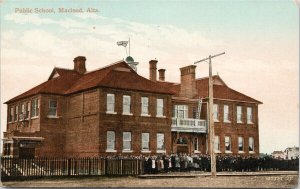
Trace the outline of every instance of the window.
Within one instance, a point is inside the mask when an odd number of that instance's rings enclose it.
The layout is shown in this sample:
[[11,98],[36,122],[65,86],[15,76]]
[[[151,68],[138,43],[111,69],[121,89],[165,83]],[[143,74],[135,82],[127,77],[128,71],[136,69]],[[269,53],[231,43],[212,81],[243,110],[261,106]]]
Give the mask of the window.
[[158,152],[160,150],[165,150],[164,138],[164,134],[162,133],[157,133],[157,148]]
[[25,118],[28,118],[29,117],[30,109],[30,102],[27,102],[26,105],[26,111]]
[[237,121],[238,123],[242,123],[242,107],[241,106],[237,106]]
[[222,117],[224,117],[223,121],[226,122],[230,122],[229,117],[229,106],[228,105],[224,105],[224,116]]
[[163,111],[164,106],[164,102],[163,99],[157,99],[157,116],[159,117],[160,116],[164,116]]
[[10,109],[9,118],[9,122],[12,122],[13,120],[14,113],[14,109],[12,106]]
[[25,110],[25,104],[23,104],[25,103],[21,104],[20,114],[19,115],[19,119],[22,120],[25,118],[26,111]]
[[225,152],[231,152],[231,138],[229,136],[225,136]]
[[11,153],[11,143],[6,143],[4,144],[3,155],[5,156],[9,156]]
[[219,120],[218,118],[219,116],[218,111],[219,107],[218,109],[218,104],[213,104],[213,113],[214,121],[218,121]]
[[149,151],[149,133],[142,133],[142,151]]
[[183,137],[179,137],[177,141],[177,144],[187,144],[188,142],[187,138]]
[[123,114],[125,114],[130,115],[131,113],[131,97],[126,95],[124,95],[123,98]]
[[195,151],[199,151],[199,143],[197,142],[199,142],[197,137],[195,138],[194,139],[194,149]]
[[148,115],[149,111],[148,113],[149,102],[149,98],[147,97],[142,97],[141,100],[141,115]]
[[214,139],[214,148],[215,152],[220,152],[220,142],[219,138],[220,140],[219,136],[215,136]]
[[55,100],[51,100],[50,98],[49,103],[49,109],[48,116],[57,116],[57,101]]
[[31,117],[37,117],[39,114],[39,105],[38,101],[39,103],[38,99],[35,99],[31,101]]
[[15,109],[14,113],[15,113],[14,117],[14,121],[17,121],[18,119],[18,106],[15,106]]
[[123,132],[123,150],[126,151],[130,151],[131,149],[131,132]]
[[114,113],[115,111],[115,95],[113,94],[107,94],[107,113]]
[[115,151],[115,132],[113,131],[107,131],[107,151]]
[[254,152],[254,141],[253,137],[249,137],[249,152]]
[[174,110],[174,117],[180,118],[184,119],[182,118],[188,118],[188,106],[186,105],[175,105]]
[[243,152],[244,150],[244,146],[243,137],[238,137],[238,150],[239,152]]
[[248,125],[249,123],[253,123],[252,120],[252,107],[247,107],[247,121]]

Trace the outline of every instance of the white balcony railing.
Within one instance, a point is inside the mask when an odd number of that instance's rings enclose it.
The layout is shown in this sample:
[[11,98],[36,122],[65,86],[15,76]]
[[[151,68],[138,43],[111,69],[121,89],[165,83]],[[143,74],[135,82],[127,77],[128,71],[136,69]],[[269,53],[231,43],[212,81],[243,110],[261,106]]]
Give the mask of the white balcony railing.
[[202,133],[206,133],[207,131],[206,121],[204,120],[196,119],[184,118],[172,118],[172,125],[171,129],[172,131],[187,132],[193,132]]

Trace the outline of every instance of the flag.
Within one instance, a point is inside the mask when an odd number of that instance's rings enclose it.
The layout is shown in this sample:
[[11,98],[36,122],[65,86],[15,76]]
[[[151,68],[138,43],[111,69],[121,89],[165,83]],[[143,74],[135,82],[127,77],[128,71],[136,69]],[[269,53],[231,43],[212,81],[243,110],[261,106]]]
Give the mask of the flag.
[[118,41],[117,44],[118,46],[122,46],[126,47],[128,43],[128,41]]

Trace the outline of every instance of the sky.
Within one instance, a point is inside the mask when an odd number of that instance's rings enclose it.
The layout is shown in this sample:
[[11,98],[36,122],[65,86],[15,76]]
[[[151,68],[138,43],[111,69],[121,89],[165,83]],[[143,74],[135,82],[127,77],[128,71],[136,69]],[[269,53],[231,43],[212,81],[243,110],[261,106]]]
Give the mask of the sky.
[[[222,0],[208,1],[192,0],[170,1],[154,0],[136,1],[132,0],[96,1],[79,0],[59,1],[2,0],[0,5],[1,11],[1,44],[1,127],[2,133],[6,131],[7,106],[3,103],[8,100],[47,80],[54,67],[73,68],[73,58],[80,55],[87,57],[87,70],[93,70],[123,59],[127,56],[124,48],[116,45],[117,41],[131,39],[131,55],[138,63],[138,74],[149,78],[149,60],[156,58],[158,62],[158,69],[162,68],[166,69],[166,81],[180,82],[180,67],[191,65],[196,61],[224,51],[225,55],[213,59],[213,74],[219,74],[228,86],[236,90],[263,102],[259,107],[259,119],[260,153],[270,153],[276,150],[283,150],[288,147],[299,146],[299,8],[295,1],[256,1]],[[206,77],[208,73],[208,66],[205,62],[196,66],[196,77]],[[83,9],[83,13],[59,13],[59,8],[72,9]],[[35,9],[55,10],[49,13],[35,12]],[[20,10],[32,9],[32,13],[20,13]],[[88,12],[87,9],[98,10],[95,12]]]

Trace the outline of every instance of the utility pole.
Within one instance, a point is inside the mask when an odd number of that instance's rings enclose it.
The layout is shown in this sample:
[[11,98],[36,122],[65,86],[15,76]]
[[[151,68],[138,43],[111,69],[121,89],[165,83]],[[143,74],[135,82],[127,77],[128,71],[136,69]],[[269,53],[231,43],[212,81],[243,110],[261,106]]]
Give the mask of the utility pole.
[[195,64],[199,63],[203,61],[209,60],[209,139],[210,147],[211,165],[211,174],[212,176],[216,176],[216,159],[214,151],[214,122],[213,115],[214,117],[213,106],[213,85],[212,72],[212,68],[211,59],[224,54],[226,53],[224,52],[219,54],[213,55],[214,56],[209,55],[209,57],[195,62],[193,63]]

